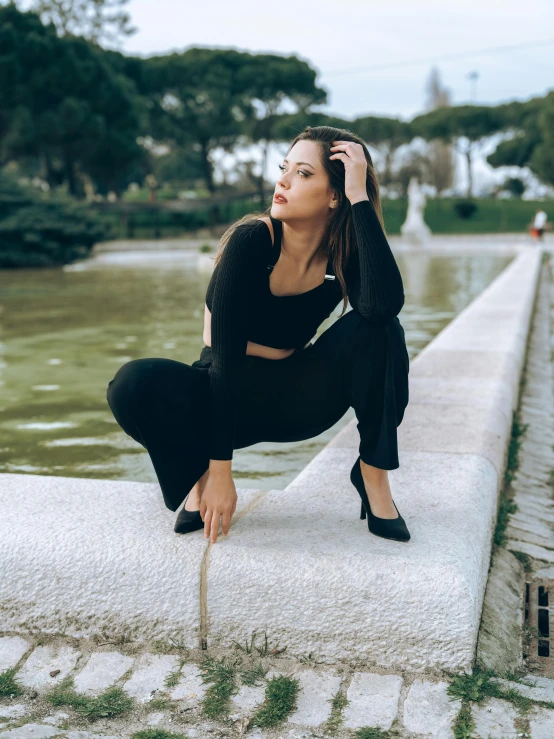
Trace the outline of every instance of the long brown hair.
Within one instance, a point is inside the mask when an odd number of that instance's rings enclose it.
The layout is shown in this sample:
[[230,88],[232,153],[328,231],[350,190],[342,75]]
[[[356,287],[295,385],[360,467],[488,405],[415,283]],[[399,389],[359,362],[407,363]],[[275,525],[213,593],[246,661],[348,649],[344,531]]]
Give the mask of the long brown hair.
[[[315,141],[319,146],[321,161],[328,175],[330,186],[338,193],[338,207],[334,209],[330,217],[325,237],[324,254],[331,257],[334,272],[339,281],[342,290],[343,304],[342,317],[348,305],[347,287],[344,275],[351,258],[357,262],[357,247],[351,215],[351,205],[345,193],[345,170],[343,162],[338,159],[330,159],[332,142],[337,140],[352,141],[361,144],[367,162],[366,181],[367,194],[385,233],[385,229],[380,199],[378,178],[369,152],[363,140],[351,131],[328,126],[307,127],[294,139],[289,148],[289,153],[295,143],[301,140]],[[222,235],[219,249],[215,257],[214,266],[219,262],[226,244],[237,227],[245,223],[256,223],[259,217],[270,215],[271,205],[264,211],[249,213],[231,225]]]

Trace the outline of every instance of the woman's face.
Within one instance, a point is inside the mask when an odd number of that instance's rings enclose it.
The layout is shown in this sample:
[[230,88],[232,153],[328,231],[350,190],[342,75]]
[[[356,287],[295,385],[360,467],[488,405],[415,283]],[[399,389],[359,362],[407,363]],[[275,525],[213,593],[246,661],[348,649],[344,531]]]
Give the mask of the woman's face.
[[[330,212],[330,204],[333,199],[333,194],[330,188],[328,175],[321,162],[319,145],[312,141],[301,140],[294,145],[281,163],[281,173],[276,182],[271,212],[272,216],[286,222],[294,220],[305,221],[327,219]],[[276,195],[283,195],[287,202],[274,199]]]

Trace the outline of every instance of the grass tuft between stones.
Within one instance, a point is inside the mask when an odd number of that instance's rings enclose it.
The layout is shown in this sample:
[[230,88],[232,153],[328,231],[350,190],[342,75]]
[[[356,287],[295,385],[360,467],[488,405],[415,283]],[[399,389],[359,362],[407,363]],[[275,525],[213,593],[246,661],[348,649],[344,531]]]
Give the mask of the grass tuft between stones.
[[10,668],[0,673],[0,697],[18,696],[24,694],[24,689],[15,679],[16,668]]
[[482,670],[477,668],[470,674],[464,674],[454,675],[452,680],[447,689],[447,694],[455,699],[461,699],[464,701],[470,701],[478,704],[482,702],[487,698],[492,697],[499,698],[503,697],[503,689],[497,684],[492,682],[491,679],[494,675],[494,671],[489,669]]
[[455,739],[473,739],[476,725],[471,713],[471,707],[469,703],[464,702],[454,724],[453,729]]
[[178,733],[169,732],[165,730],[161,729],[148,729],[144,730],[141,730],[132,734],[130,739],[187,739],[185,735]]
[[216,719],[221,717],[229,711],[230,701],[231,696],[238,691],[235,677],[236,669],[236,664],[224,658],[220,661],[208,655],[204,657],[201,669],[203,673],[202,680],[205,683],[211,683],[207,689],[202,701],[202,709],[205,716],[209,718]]
[[362,727],[354,732],[354,735],[360,739],[391,739],[394,737],[400,737],[398,730],[394,729],[384,730],[377,727]]
[[49,691],[45,696],[46,700],[52,705],[58,707],[62,706],[71,708],[91,721],[103,718],[111,718],[128,713],[135,705],[134,699],[127,695],[121,687],[111,687],[96,697],[89,697],[78,694],[74,686],[73,678],[67,677]]
[[179,667],[172,672],[167,675],[164,681],[164,685],[168,688],[172,688],[177,686],[181,677],[182,668],[186,663],[186,659],[179,659]]
[[324,728],[326,733],[336,734],[341,727],[344,719],[343,716],[343,711],[349,702],[345,693],[340,688],[331,700],[331,711]]
[[[472,674],[462,674],[454,676],[447,689],[447,694],[453,698],[462,700],[462,706],[453,728],[455,739],[473,739],[475,726],[471,713],[471,704],[480,704],[490,698],[495,698],[511,702],[521,715],[527,714],[535,704],[545,708],[554,708],[554,703],[549,701],[537,701],[526,697],[513,687],[505,688],[492,680],[499,677],[493,669],[481,669],[476,667]],[[521,682],[512,672],[504,676],[507,680]]]
[[253,715],[250,726],[271,727],[276,725],[287,718],[287,717],[296,707],[296,701],[299,688],[299,683],[298,679],[282,675],[278,675],[270,679],[267,683],[265,693],[265,700],[257,712]]
[[242,685],[251,687],[261,685],[260,681],[263,681],[267,672],[267,668],[263,664],[259,663],[252,666],[248,667],[239,672]]

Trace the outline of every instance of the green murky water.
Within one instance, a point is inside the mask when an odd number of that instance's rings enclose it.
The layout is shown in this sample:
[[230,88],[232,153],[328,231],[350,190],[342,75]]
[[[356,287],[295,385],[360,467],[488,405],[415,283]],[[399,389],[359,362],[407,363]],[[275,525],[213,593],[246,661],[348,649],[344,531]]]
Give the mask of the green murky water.
[[[192,252],[174,252],[110,253],[65,268],[0,272],[0,471],[9,472],[154,482],[158,481],[145,448],[124,434],[113,418],[105,397],[107,384],[121,365],[134,358],[162,356],[191,364],[202,349],[203,303],[210,274],[199,272]],[[436,257],[401,254],[396,257],[404,279],[406,303],[399,317],[405,330],[410,357],[414,356],[509,264],[511,257],[495,256]],[[262,443],[234,452],[233,475],[240,487],[284,488],[325,444],[355,415],[351,408],[342,419],[325,433],[301,443]],[[321,325],[318,335],[336,319],[342,306]]]

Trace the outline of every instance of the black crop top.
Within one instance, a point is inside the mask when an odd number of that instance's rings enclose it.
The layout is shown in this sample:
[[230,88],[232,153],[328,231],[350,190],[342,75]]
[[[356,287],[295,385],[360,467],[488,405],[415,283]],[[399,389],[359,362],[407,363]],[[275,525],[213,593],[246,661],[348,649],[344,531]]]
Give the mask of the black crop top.
[[[318,328],[342,300],[340,285],[329,257],[325,278],[319,286],[301,294],[281,296],[272,295],[269,286],[269,276],[280,255],[281,247],[282,222],[271,217],[275,236],[273,245],[269,227],[262,220],[238,225],[224,248],[220,261],[215,267],[206,292],[206,304],[211,313],[211,365],[208,371],[210,378],[211,427],[210,460],[231,460],[233,456],[233,442],[235,419],[235,380],[239,375],[249,341],[271,347],[289,349],[303,347],[315,334]],[[397,315],[404,304],[404,293],[401,275],[374,208],[369,200],[361,200],[350,207],[356,243],[351,262],[344,271],[350,305],[371,322],[384,322]]]

